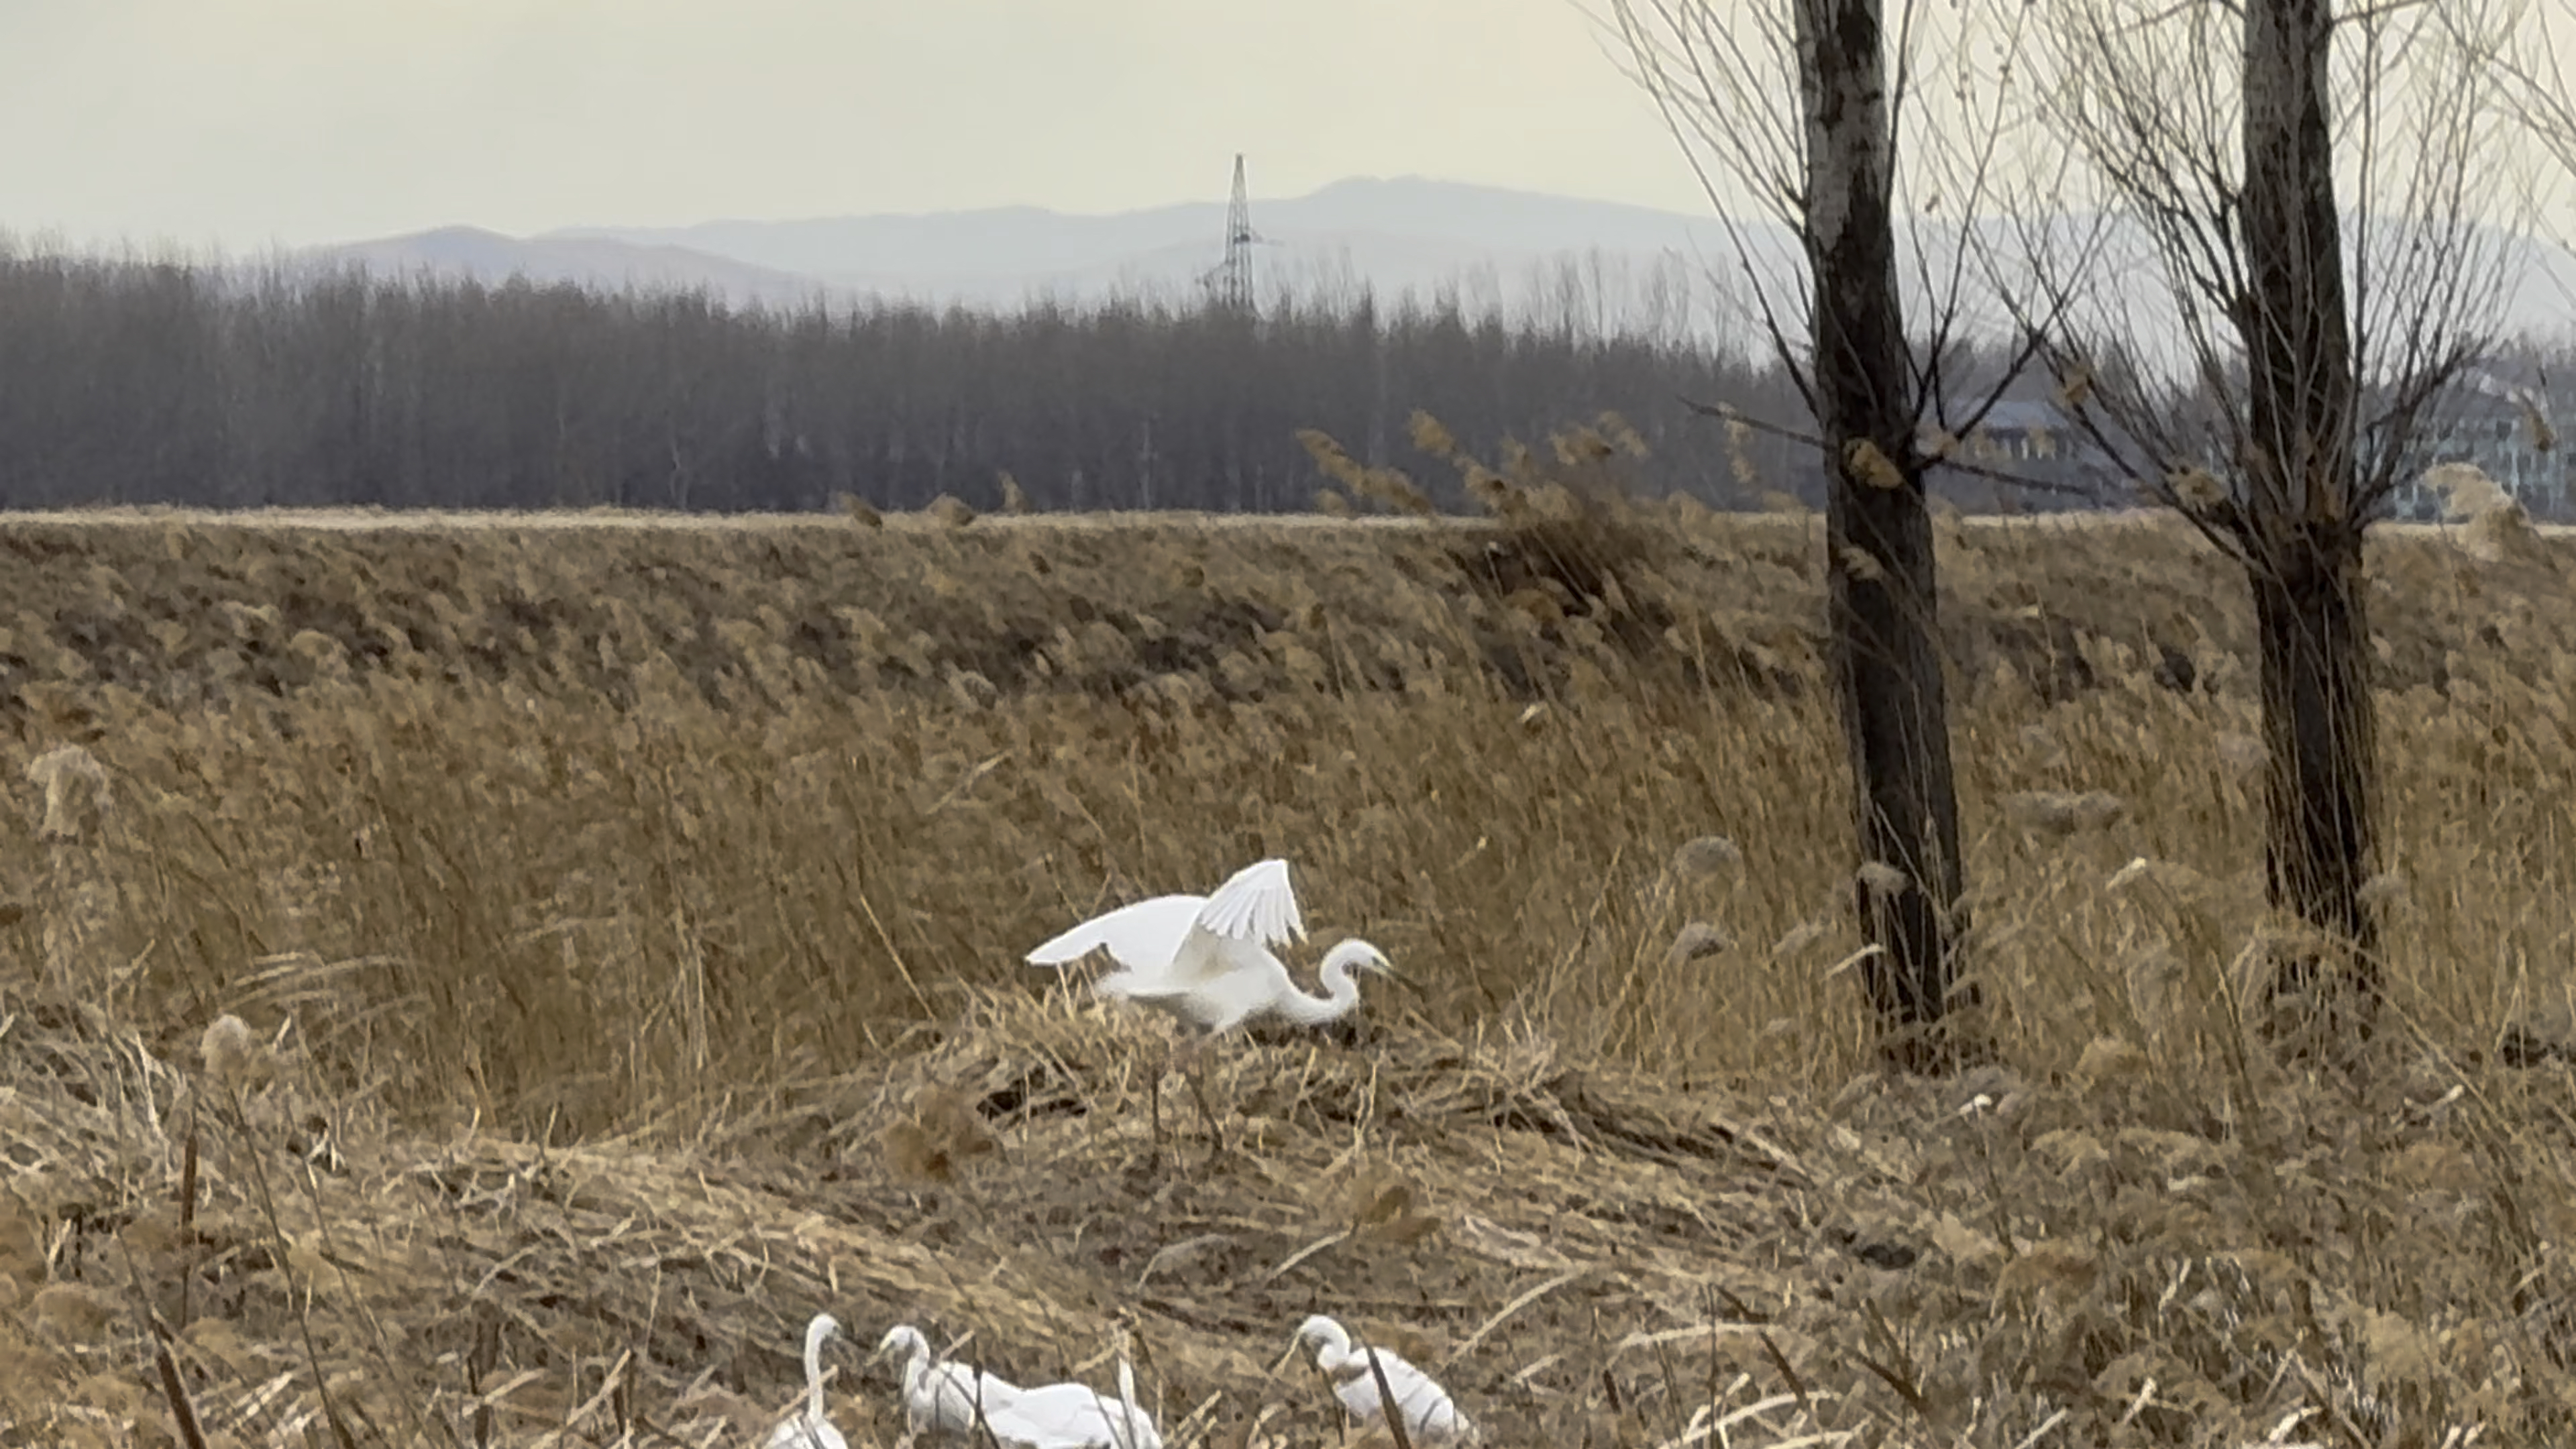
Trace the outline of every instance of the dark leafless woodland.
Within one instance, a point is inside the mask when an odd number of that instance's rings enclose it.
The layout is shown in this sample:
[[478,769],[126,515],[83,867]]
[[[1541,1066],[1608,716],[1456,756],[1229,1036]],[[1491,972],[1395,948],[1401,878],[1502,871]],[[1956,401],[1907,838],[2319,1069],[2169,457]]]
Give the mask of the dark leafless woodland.
[[[1352,293],[1267,309],[1259,321],[1143,303],[994,314],[913,309],[731,311],[699,294],[604,295],[566,287],[317,278],[0,251],[0,506],[45,507],[117,502],[435,507],[627,506],[713,511],[824,509],[842,491],[890,508],[916,508],[945,493],[990,508],[1008,470],[1035,507],[1305,511],[1321,481],[1295,433],[1320,427],[1375,463],[1408,463],[1405,417],[1425,408],[1481,453],[1614,409],[1653,447],[1638,481],[1658,492],[1687,488],[1717,506],[1758,506],[1765,491],[1819,497],[1807,454],[1771,436],[1739,438],[1694,419],[1682,396],[1770,409],[1792,395],[1780,373],[1705,350],[1585,326],[1584,273],[1568,267],[1561,324],[1512,327],[1458,302],[1387,307]],[[1431,467],[1424,483],[1455,492],[1446,468]]]

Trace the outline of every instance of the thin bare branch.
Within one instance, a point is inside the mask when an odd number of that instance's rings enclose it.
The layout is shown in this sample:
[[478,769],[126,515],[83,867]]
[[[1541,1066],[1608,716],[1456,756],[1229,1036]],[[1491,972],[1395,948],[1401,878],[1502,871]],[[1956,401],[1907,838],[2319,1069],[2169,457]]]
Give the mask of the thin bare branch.
[[[1909,388],[1901,404],[1915,420],[1953,436],[1973,429],[2018,386],[2036,356],[2016,318],[1976,295],[1989,282],[1977,233],[1999,201],[2017,189],[2003,178],[2008,169],[2065,164],[2053,146],[2014,144],[2037,125],[2027,106],[2013,102],[2036,25],[2026,7],[1999,7],[1968,22],[1957,9],[1908,2],[1892,5],[1889,98],[1892,135],[1887,202],[1899,214],[1910,347]],[[1747,216],[1777,221],[1803,255],[1816,241],[1803,174],[1811,142],[1796,114],[1799,78],[1795,14],[1805,0],[1726,4],[1718,0],[1611,0],[1596,20],[1620,67],[1653,101],[1709,199],[1747,288],[1746,305],[1812,418],[1819,412],[1812,371],[1816,323],[1802,275],[1806,260],[1765,246]],[[2004,344],[2003,367],[1985,367],[1966,397],[1944,359],[1968,339]],[[1953,460],[1924,458],[1926,465],[1953,469]]]
[[[1965,460],[1944,459],[1941,465],[1954,471],[2035,493],[2089,501],[2099,499],[2101,492]],[[1685,397],[1680,399],[1687,407],[1704,416],[1741,425],[1752,430],[1822,450],[1828,445],[1816,433],[1765,420],[1730,405],[1705,403]]]

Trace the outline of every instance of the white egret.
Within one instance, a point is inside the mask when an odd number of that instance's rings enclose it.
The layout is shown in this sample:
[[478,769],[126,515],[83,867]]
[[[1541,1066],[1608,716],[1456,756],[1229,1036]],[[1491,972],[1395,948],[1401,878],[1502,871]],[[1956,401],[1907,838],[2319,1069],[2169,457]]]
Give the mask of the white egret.
[[[1104,997],[1131,1001],[1201,1030],[1188,1050],[1194,1062],[1209,1040],[1266,1017],[1314,1026],[1342,1019],[1358,1007],[1360,998],[1353,970],[1371,971],[1402,981],[1382,952],[1365,940],[1344,940],[1325,956],[1318,973],[1326,994],[1319,998],[1300,989],[1272,947],[1306,935],[1285,860],[1268,859],[1240,870],[1209,896],[1167,895],[1132,904],[1080,924],[1028,952],[1029,964],[1059,968],[1103,949],[1123,968],[1096,979],[1093,990]],[[1217,1127],[1194,1074],[1189,1082],[1213,1133]]]
[[818,1313],[808,1324],[802,1353],[807,1382],[807,1400],[800,1410],[778,1424],[767,1441],[768,1449],[847,1449],[846,1440],[828,1418],[821,1368],[821,1355],[824,1344],[840,1332],[840,1325],[829,1313]]
[[1355,1350],[1344,1327],[1326,1315],[1309,1316],[1296,1331],[1295,1342],[1312,1348],[1316,1364],[1353,1420],[1364,1427],[1384,1422],[1384,1399],[1368,1359],[1373,1355],[1396,1405],[1400,1408],[1409,1442],[1424,1445],[1468,1445],[1480,1442],[1478,1431],[1442,1388],[1423,1371],[1392,1351],[1371,1346],[1364,1352]]
[[1163,1442],[1149,1412],[1133,1403],[1131,1387],[1119,1402],[1111,1402],[1084,1384],[1059,1384],[1047,1386],[988,1414],[986,1423],[999,1442],[1014,1449],[1161,1449]]
[[1001,1443],[1033,1449],[1161,1449],[1163,1441],[1150,1413],[1137,1404],[1132,1366],[1126,1353],[1127,1331],[1121,1327],[1117,1334],[1118,1399],[1113,1403],[1087,1385],[1073,1382],[1023,1389],[1006,1408],[989,1416],[988,1423]]
[[888,1330],[873,1356],[877,1359],[901,1359],[900,1400],[911,1432],[973,1435],[979,1414],[989,1418],[1019,1399],[1024,1391],[997,1376],[954,1362],[936,1360],[927,1338],[915,1327],[906,1323]]

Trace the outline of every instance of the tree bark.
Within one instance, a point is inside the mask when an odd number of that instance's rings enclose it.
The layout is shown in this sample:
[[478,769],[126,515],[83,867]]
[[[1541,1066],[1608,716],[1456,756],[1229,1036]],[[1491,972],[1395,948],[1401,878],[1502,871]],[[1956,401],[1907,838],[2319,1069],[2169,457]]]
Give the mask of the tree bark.
[[2266,781],[2268,890],[2273,901],[2311,925],[2364,948],[2375,944],[2374,923],[2361,895],[2374,854],[2376,722],[2364,657],[2367,626],[2360,550],[2320,540],[2294,555],[2314,571],[2289,574],[2259,567],[2252,577],[2261,660],[2260,687],[2269,764]]
[[2374,922],[2361,890],[2375,859],[2376,721],[2367,675],[2360,483],[2352,442],[2356,389],[2334,176],[2328,86],[2333,19],[2332,0],[2250,0],[2245,12],[2243,233],[2251,290],[2237,318],[2249,371],[2243,536],[2256,607],[2267,754],[2267,891],[2272,904],[2352,949],[2347,981],[2325,984],[2318,952],[2298,951],[2273,978],[2273,993],[2333,985],[2353,986],[2351,1025],[2365,1033],[2377,990]]
[[1863,964],[1863,983],[1883,1025],[1887,1053],[1902,1064],[1929,1068],[1953,1059],[1957,1043],[1935,1028],[1952,1005],[1952,946],[1966,928],[1955,796],[1936,623],[1935,560],[1910,397],[1891,201],[1892,135],[1880,0],[1796,0],[1796,34],[1807,134],[1806,242],[1813,286],[1814,388],[1828,480],[1829,611],[1842,721],[1853,777],[1860,855],[1855,902],[1867,935],[1884,953]]
[[2273,549],[2298,548],[2334,534],[2320,525],[2339,524],[2357,538],[2362,520],[2353,516],[2358,482],[2351,443],[2355,383],[2333,167],[2333,139],[2327,93],[2333,20],[2331,0],[2251,0],[2245,14],[2244,182],[2241,213],[2250,289],[2237,318],[2249,372],[2247,468],[2257,540]]

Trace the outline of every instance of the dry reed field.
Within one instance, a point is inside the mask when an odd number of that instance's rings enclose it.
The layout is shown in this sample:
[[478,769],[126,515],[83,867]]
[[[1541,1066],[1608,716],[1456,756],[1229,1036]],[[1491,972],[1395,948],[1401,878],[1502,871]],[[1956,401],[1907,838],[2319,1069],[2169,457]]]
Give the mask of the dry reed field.
[[[60,1445],[756,1445],[799,1393],[798,1334],[818,1309],[849,1327],[831,1398],[852,1444],[892,1445],[903,1428],[868,1345],[903,1321],[1018,1381],[1107,1377],[1108,1326],[1133,1321],[1142,1391],[1176,1445],[1342,1443],[1329,1393],[1286,1347],[1298,1319],[1324,1310],[1431,1367],[1497,1445],[2436,1445],[2564,1442],[2576,1428],[2567,1032],[2576,651],[2567,544],[2520,533],[2390,535],[2372,554],[2386,772],[2391,1013],[2359,1078],[2308,1078],[2240,1028],[2238,962],[2265,934],[2248,612],[2240,579],[2179,525],[1941,522],[1946,627],[1990,1065],[1947,1081],[1878,1076],[1852,974],[1846,780],[1821,666],[1819,520],[1572,503],[1405,529],[1189,520],[818,519],[733,528],[240,524],[200,515],[22,519],[0,525],[0,747],[21,817],[0,866],[0,1443]],[[1144,1095],[1169,1033],[1019,958],[1097,908],[1215,882],[1269,853],[1292,859],[1315,945],[1364,935],[1418,983],[1370,993],[1350,1032],[1269,1032],[1211,1055],[1222,1155],[1170,1081],[1158,1151]]]

